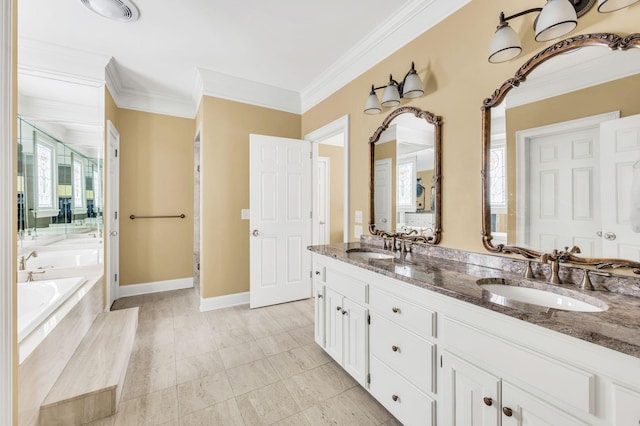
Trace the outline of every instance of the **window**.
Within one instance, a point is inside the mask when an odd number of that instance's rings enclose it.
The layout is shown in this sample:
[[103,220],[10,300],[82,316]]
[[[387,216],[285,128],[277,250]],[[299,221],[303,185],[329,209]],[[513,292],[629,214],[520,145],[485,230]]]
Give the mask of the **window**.
[[415,202],[416,194],[415,190],[416,174],[416,161],[414,157],[409,159],[399,160],[397,168],[397,204],[399,208],[415,208]]
[[490,200],[492,212],[502,209],[506,212],[507,197],[506,186],[506,146],[503,144],[495,144],[490,149],[489,179],[490,185]]
[[36,146],[37,189],[37,205],[39,209],[44,208],[54,208],[54,182],[53,169],[54,151],[52,146],[38,142]]
[[78,160],[73,160],[73,198],[74,208],[82,208],[84,205],[84,190],[83,186],[84,178],[83,166],[82,162]]

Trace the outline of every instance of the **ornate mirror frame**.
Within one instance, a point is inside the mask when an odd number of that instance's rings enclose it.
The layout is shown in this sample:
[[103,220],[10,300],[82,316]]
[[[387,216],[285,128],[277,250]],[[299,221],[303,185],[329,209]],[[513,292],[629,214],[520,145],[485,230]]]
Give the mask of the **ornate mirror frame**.
[[[490,252],[520,255],[528,259],[539,258],[545,254],[531,249],[510,245],[500,244],[493,245],[491,231],[491,213],[489,179],[491,132],[491,108],[501,103],[512,89],[518,87],[537,66],[556,56],[577,49],[590,46],[606,46],[613,50],[627,50],[633,48],[640,48],[640,33],[631,34],[625,37],[610,33],[597,33],[591,34],[577,35],[554,44],[535,55],[520,67],[513,78],[506,81],[488,98],[483,101],[482,110],[482,185],[482,235],[484,247]],[[629,260],[618,259],[577,257],[566,249],[557,253],[563,262],[568,262],[583,265],[594,265],[598,268],[631,268],[634,273],[640,274],[640,263]]]
[[[425,243],[435,245],[440,242],[442,230],[441,224],[442,220],[442,142],[442,117],[437,116],[432,113],[415,107],[406,106],[398,108],[390,113],[369,139],[370,153],[370,210],[369,231],[372,235],[391,238],[398,238],[417,243]],[[434,216],[433,229],[433,235],[429,236],[419,235],[415,235],[417,231],[413,231],[406,233],[395,233],[376,229],[375,224],[374,197],[374,180],[375,146],[381,135],[389,126],[394,119],[399,116],[407,113],[412,114],[416,117],[424,120],[429,124],[434,125],[434,193],[435,191],[433,212]]]

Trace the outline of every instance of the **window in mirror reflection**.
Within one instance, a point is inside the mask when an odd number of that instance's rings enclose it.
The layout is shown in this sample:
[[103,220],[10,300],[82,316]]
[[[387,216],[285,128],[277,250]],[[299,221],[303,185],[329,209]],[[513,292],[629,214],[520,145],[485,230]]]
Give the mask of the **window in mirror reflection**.
[[83,195],[84,191],[83,186],[83,180],[84,176],[82,163],[76,159],[73,166],[74,176],[74,186],[73,190],[74,198],[74,208],[79,209],[83,207]]
[[415,203],[414,191],[415,171],[415,158],[406,158],[398,161],[398,169],[397,173],[398,175],[398,207],[412,210],[416,208]]
[[37,164],[37,182],[38,194],[37,198],[38,202],[37,205],[38,209],[48,208],[49,209],[53,208],[53,156],[53,146],[38,141],[36,148]]

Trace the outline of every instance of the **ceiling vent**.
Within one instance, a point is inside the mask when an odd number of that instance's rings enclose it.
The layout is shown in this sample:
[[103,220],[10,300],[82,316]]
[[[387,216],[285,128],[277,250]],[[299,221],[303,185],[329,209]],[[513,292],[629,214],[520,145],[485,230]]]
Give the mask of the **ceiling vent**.
[[103,17],[113,20],[123,22],[131,22],[136,21],[139,17],[139,11],[132,1],[128,0],[80,0],[89,10]]

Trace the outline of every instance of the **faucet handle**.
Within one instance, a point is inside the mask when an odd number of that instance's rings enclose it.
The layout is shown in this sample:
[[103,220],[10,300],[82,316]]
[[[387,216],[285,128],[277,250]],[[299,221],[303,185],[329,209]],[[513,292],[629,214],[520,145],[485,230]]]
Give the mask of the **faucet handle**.
[[528,261],[525,269],[523,273],[523,277],[528,278],[533,278],[535,277],[532,269],[532,262],[530,261]]
[[591,291],[595,290],[594,286],[593,286],[589,277],[589,272],[591,272],[587,269],[584,269],[584,274],[583,278],[581,282],[578,286],[580,289],[587,290],[591,290]]

